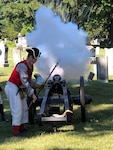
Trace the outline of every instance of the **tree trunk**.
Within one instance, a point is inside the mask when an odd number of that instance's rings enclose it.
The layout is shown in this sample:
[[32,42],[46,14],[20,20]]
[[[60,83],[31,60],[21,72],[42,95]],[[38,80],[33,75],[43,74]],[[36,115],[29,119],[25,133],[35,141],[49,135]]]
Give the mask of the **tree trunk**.
[[109,38],[110,46],[113,47],[113,20],[112,18],[110,25],[109,34]]

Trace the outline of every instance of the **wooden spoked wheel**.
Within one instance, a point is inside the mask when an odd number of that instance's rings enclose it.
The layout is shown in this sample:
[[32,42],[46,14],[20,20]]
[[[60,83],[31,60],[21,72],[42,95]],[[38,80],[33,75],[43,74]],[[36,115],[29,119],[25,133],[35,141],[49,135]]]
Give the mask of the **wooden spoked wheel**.
[[86,118],[85,107],[85,96],[84,83],[84,77],[82,76],[80,76],[80,97],[81,111],[81,118],[82,122],[86,122]]

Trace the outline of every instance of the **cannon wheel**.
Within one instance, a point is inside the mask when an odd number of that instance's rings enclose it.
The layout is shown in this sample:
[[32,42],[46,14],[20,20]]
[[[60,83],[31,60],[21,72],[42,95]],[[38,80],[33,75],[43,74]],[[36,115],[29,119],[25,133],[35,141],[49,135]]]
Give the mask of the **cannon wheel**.
[[86,122],[86,118],[85,107],[85,97],[84,84],[84,77],[82,76],[80,76],[80,96],[81,110],[81,118],[82,122]]

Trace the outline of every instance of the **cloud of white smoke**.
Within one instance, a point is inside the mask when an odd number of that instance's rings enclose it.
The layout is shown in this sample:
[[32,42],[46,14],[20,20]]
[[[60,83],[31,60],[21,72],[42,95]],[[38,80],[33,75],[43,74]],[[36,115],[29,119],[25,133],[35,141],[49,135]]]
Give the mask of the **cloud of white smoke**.
[[86,47],[86,41],[87,33],[81,29],[78,29],[78,27],[75,23],[69,22],[67,23],[63,22],[61,18],[54,13],[51,9],[45,7],[41,7],[36,11],[35,16],[35,20],[36,24],[35,25],[35,29],[31,32],[27,34],[26,33],[27,44],[30,46],[39,48],[42,54],[38,61],[37,60],[36,66],[38,69],[38,71],[42,73],[42,75],[48,76],[51,70],[60,59],[59,65],[54,71],[52,75],[56,74],[57,73],[64,77],[66,79],[75,79],[84,74],[86,64],[89,60],[90,54]]

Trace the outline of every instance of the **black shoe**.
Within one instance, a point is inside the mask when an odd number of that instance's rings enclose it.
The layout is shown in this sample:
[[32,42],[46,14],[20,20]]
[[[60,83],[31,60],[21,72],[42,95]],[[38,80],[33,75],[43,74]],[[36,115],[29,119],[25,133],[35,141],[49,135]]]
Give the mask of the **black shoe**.
[[8,119],[6,118],[2,118],[2,121],[8,122]]
[[20,132],[16,134],[13,134],[14,137],[20,137],[24,136],[20,133],[22,132]]
[[29,130],[25,129],[24,130],[20,130],[20,133],[27,132]]

